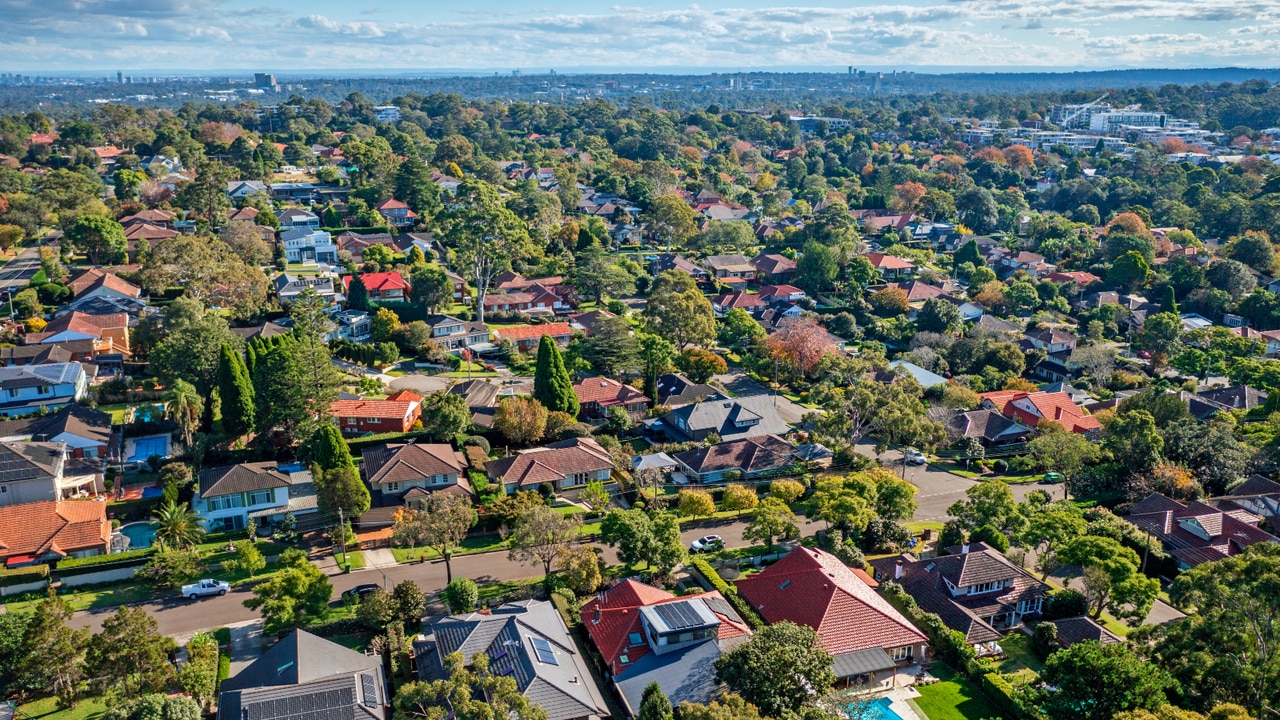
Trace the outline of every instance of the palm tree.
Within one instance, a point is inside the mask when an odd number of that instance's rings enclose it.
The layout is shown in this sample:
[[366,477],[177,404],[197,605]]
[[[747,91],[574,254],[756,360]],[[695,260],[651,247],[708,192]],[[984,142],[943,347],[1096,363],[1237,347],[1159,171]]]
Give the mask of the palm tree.
[[182,548],[194,546],[206,533],[197,513],[190,509],[187,503],[175,504],[171,500],[155,511],[153,516],[157,524],[155,539],[157,543],[163,543],[169,547]]
[[168,410],[171,416],[177,423],[183,436],[185,447],[189,449],[193,442],[195,432],[199,427],[204,407],[203,399],[197,390],[191,383],[178,379],[173,382],[168,401]]

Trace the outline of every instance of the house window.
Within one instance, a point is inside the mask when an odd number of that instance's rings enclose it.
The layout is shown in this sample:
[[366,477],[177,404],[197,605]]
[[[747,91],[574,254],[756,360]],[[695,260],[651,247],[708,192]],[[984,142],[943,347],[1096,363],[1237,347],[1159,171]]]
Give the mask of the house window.
[[619,661],[621,665],[626,665],[630,663],[630,659],[628,655],[624,654],[619,657]]
[[205,498],[209,511],[218,511],[242,507],[242,497],[238,495],[228,495]]
[[347,421],[349,425],[355,425],[358,423],[357,422],[356,418],[352,417],[347,419]]
[[257,491],[252,491],[249,495],[249,505],[255,505],[265,504],[271,502],[273,498],[273,494],[271,490],[261,490]]
[[1001,588],[1003,585],[1003,581],[995,581],[971,586],[970,594],[979,594],[996,590]]
[[629,646],[636,646],[641,645],[643,641],[642,637],[640,633],[630,633],[628,638]]
[[897,661],[907,660],[911,658],[912,654],[912,646],[905,646],[892,649],[891,654],[892,660]]
[[385,490],[390,492],[394,492],[400,489],[400,482],[390,482],[385,484]]

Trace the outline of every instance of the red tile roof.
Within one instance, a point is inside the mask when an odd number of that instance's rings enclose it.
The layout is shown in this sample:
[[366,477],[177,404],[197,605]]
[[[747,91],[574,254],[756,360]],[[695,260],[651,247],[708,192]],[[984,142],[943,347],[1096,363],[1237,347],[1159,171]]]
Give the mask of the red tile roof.
[[[714,591],[700,594],[677,597],[666,591],[629,579],[593,599],[583,607],[581,617],[589,635],[608,665],[611,673],[617,674],[651,651],[643,637],[639,608],[673,601],[702,598],[723,600],[723,596]],[[752,635],[750,629],[738,619],[715,613],[720,622],[719,640]],[[634,633],[642,634],[641,642],[635,645],[630,644],[630,636]],[[629,662],[624,665],[620,658],[625,655]]]
[[104,287],[115,291],[127,296],[136,298],[142,295],[141,288],[120,278],[116,274],[104,271],[98,268],[91,268],[72,280],[69,284],[73,297],[77,297],[89,291],[100,287]]
[[1100,281],[1100,278],[1088,272],[1072,272],[1056,271],[1045,276],[1045,279],[1055,283],[1059,283],[1074,282],[1081,286]]
[[337,418],[348,417],[401,419],[407,417],[416,417],[421,411],[421,398],[411,393],[406,394],[413,399],[377,399],[339,400],[332,402],[329,408],[329,413]]
[[[1101,428],[1098,419],[1076,405],[1066,392],[1038,392],[1030,393],[1018,390],[1002,390],[979,394],[982,399],[989,402],[1003,415],[1034,427],[1043,419],[1054,421],[1061,425],[1068,431],[1080,433]],[[1036,409],[1034,413],[1016,404],[1017,401],[1026,401]]]
[[[369,291],[383,291],[395,289],[407,290],[409,286],[407,282],[399,272],[390,271],[386,272],[363,273],[359,276]],[[349,289],[352,276],[348,275],[343,277],[344,286]]]
[[712,304],[724,308],[745,308],[768,307],[767,301],[759,295],[745,292],[747,291],[737,290],[730,293],[719,295],[712,299]]
[[821,550],[799,547],[770,567],[737,583],[740,593],[771,623],[787,621],[809,626],[817,631],[825,650],[835,655],[877,647],[888,649],[926,642],[926,637],[854,572],[836,557]]
[[115,313],[100,315],[92,315],[75,311],[56,318],[49,323],[41,333],[28,333],[25,340],[29,344],[38,343],[45,339],[63,332],[72,332],[84,334],[96,338],[101,338],[104,329],[119,329],[128,327],[128,315],[124,313]]
[[570,336],[574,333],[568,323],[561,322],[536,325],[493,328],[493,334],[499,338],[507,338],[513,340],[519,340],[539,338],[545,335],[555,336]]
[[110,525],[107,520],[105,503],[88,500],[73,500],[57,502],[50,500],[0,507],[0,557],[19,555],[43,555],[50,553],[65,555],[75,551],[96,548],[105,550],[110,538]]
[[873,266],[879,269],[910,269],[916,266],[910,261],[900,257],[873,252],[866,256]]
[[602,406],[607,406],[640,402],[649,402],[650,399],[637,389],[607,377],[598,376],[585,378],[574,385],[573,389],[580,403],[596,403]]
[[613,468],[613,460],[608,451],[592,438],[574,438],[485,463],[485,469],[490,478],[505,484],[514,484],[518,487],[530,487],[546,482],[554,482],[571,474],[596,472]]

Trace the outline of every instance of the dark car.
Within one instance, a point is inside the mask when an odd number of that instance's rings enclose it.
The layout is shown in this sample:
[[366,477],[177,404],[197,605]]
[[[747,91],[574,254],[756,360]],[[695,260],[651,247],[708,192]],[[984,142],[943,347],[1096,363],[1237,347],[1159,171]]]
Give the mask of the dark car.
[[342,593],[342,597],[345,602],[357,602],[362,601],[367,597],[377,591],[383,589],[378,584],[370,583],[366,583],[351,588]]

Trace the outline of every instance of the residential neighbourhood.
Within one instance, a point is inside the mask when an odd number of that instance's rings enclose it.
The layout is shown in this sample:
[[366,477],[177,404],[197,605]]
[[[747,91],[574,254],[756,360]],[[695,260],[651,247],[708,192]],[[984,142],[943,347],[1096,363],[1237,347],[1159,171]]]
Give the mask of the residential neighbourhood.
[[0,116],[0,562],[0,720],[400,719],[887,720],[1262,720],[1280,700],[1271,649],[1280,577],[1280,266],[1275,255],[1280,127],[1258,107],[1280,93],[1265,81],[1120,89],[1091,103],[1064,89],[955,97],[868,90],[824,107],[811,97],[715,94],[773,91],[736,74],[706,102],[621,102],[617,84],[566,99],[550,78],[535,102],[459,94],[346,92],[336,100],[258,72],[249,94],[50,107]]

